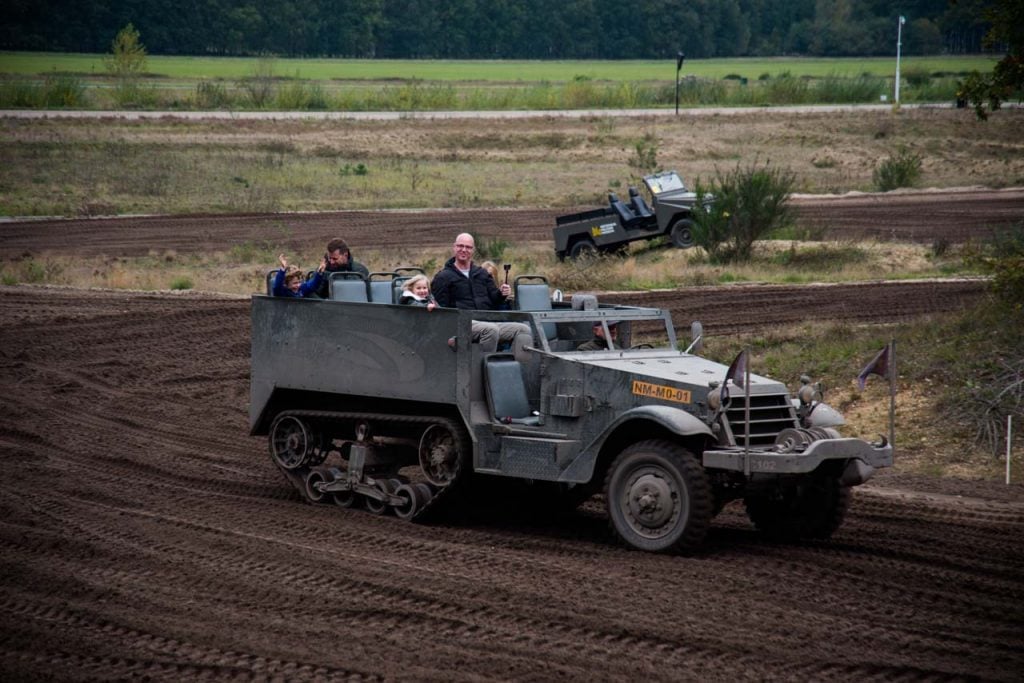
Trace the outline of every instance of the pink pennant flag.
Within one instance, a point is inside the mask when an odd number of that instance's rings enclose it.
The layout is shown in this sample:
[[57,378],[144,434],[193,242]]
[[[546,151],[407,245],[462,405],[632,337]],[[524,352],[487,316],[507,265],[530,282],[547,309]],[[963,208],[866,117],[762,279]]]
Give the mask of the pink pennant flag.
[[887,344],[860,373],[857,378],[858,385],[859,389],[864,390],[869,375],[875,374],[888,379],[890,359],[890,351],[891,345]]

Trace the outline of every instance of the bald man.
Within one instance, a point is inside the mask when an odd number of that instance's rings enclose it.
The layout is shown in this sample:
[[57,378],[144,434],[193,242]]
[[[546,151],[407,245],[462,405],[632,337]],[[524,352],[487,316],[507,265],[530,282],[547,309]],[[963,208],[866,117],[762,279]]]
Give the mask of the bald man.
[[[432,280],[432,293],[439,306],[470,310],[496,310],[505,302],[512,291],[507,282],[498,287],[489,273],[472,262],[475,245],[475,239],[468,232],[457,235],[453,247],[453,255]],[[494,352],[500,342],[509,342],[517,356],[523,347],[533,341],[529,326],[524,323],[499,323],[472,321],[473,341],[478,342],[482,352]]]

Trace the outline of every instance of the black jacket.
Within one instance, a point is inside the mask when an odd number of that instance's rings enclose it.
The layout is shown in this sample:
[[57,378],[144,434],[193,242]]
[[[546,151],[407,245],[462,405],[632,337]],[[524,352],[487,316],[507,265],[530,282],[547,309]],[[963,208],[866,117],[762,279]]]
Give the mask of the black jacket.
[[496,310],[507,300],[501,293],[490,274],[485,270],[471,263],[469,277],[464,276],[454,265],[454,256],[446,262],[445,267],[436,274],[432,280],[431,291],[439,306],[451,308],[479,310]]
[[329,298],[329,287],[330,273],[335,272],[357,272],[368,278],[369,272],[365,266],[355,261],[350,252],[348,264],[332,268],[329,262],[323,274],[322,280],[315,293],[320,298],[325,299]]

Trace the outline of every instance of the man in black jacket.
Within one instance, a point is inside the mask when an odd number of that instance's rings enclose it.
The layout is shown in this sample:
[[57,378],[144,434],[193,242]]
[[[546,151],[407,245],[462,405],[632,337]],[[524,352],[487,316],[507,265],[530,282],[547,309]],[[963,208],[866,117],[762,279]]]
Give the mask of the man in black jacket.
[[357,272],[368,278],[369,271],[365,266],[355,261],[352,257],[350,249],[345,241],[340,238],[334,238],[327,244],[325,257],[328,262],[320,285],[315,292],[316,296],[323,299],[329,298],[329,288],[330,272]]
[[[453,248],[453,256],[433,278],[431,287],[434,298],[441,307],[475,310],[496,310],[504,303],[511,292],[510,286],[504,282],[499,288],[492,277],[487,271],[472,263],[472,257],[475,247],[474,237],[467,233],[457,235]],[[522,323],[500,323],[472,321],[473,341],[479,342],[482,352],[494,352],[500,342],[510,342],[515,354],[532,341],[529,325]]]

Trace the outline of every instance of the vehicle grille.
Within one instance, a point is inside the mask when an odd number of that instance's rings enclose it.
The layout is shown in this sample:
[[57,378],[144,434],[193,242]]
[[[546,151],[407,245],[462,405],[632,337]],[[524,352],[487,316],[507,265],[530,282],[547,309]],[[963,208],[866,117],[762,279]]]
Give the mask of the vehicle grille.
[[[797,426],[795,411],[787,394],[752,395],[750,410],[750,447],[772,446],[780,431]],[[745,442],[747,427],[745,420],[745,404],[747,397],[741,394],[732,395],[730,405],[723,418],[732,444],[742,446]]]

